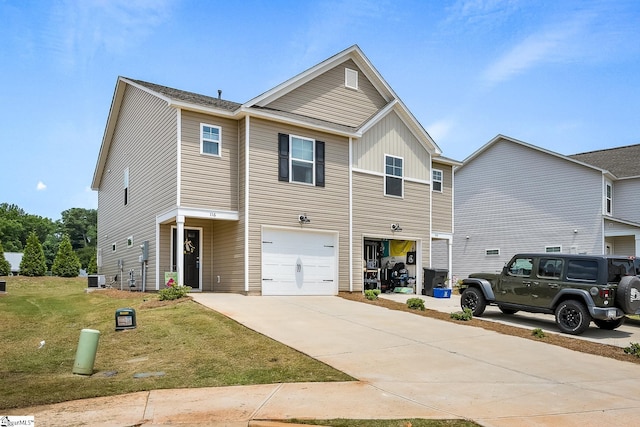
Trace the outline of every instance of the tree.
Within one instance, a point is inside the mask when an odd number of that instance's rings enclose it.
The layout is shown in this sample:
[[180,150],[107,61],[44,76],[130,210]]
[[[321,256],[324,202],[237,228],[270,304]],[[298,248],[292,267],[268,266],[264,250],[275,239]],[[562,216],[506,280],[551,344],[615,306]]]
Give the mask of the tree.
[[28,237],[20,266],[20,274],[27,276],[43,276],[46,272],[46,265],[44,253],[40,242],[35,232],[31,232]]
[[71,242],[72,247],[78,256],[83,267],[88,267],[92,256],[95,254],[97,241],[97,212],[95,209],[74,208],[62,211],[62,218],[59,224],[60,230],[63,234],[68,234]]
[[93,255],[87,267],[87,273],[90,274],[97,274],[98,270],[97,265],[97,256],[95,252],[95,250],[93,254]]
[[79,259],[73,250],[69,236],[65,234],[61,242],[56,256],[52,266],[52,273],[57,276],[66,277],[77,277],[81,267]]
[[6,260],[4,255],[4,251],[1,241],[0,244],[0,276],[7,276],[9,275],[11,271],[11,267],[10,263]]

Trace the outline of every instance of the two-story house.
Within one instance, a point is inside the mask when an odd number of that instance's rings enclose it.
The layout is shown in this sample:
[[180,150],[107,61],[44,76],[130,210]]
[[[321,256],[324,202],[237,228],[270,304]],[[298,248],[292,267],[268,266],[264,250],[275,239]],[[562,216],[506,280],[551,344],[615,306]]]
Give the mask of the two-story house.
[[453,274],[458,280],[478,271],[498,271],[516,252],[553,252],[598,254],[607,253],[632,256],[640,255],[640,204],[637,199],[640,192],[640,145],[635,145],[566,156],[506,136],[498,135],[466,159],[456,171],[454,259]]
[[98,272],[125,289],[161,290],[169,278],[200,291],[231,292],[270,295],[334,295],[341,291],[357,291],[384,284],[390,270],[403,262],[416,292],[421,290],[423,268],[431,267],[433,258],[451,265],[451,243],[453,236],[453,167],[461,163],[441,156],[441,150],[356,45],[351,47],[245,103],[228,102],[219,96],[201,95],[124,77],[118,78],[91,188],[98,191]]

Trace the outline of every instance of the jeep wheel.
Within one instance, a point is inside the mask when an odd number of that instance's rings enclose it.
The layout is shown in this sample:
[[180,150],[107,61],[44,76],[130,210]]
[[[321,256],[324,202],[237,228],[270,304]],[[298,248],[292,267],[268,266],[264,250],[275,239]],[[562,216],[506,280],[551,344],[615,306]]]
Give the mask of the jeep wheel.
[[503,314],[512,315],[518,312],[520,310],[508,308],[502,306],[498,306],[498,307]]
[[481,290],[473,287],[469,287],[463,291],[461,298],[461,309],[469,308],[472,312],[473,316],[481,316],[485,310],[486,306],[486,300]]
[[625,321],[626,317],[624,315],[623,317],[613,320],[607,320],[593,319],[593,322],[600,328],[606,330],[612,330],[616,329],[622,325]]
[[640,279],[636,276],[623,276],[619,283],[616,294],[616,305],[627,314],[633,314],[640,309]]
[[575,300],[566,300],[559,304],[555,311],[556,324],[563,333],[578,335],[583,333],[588,328],[591,321],[591,318],[584,304]]

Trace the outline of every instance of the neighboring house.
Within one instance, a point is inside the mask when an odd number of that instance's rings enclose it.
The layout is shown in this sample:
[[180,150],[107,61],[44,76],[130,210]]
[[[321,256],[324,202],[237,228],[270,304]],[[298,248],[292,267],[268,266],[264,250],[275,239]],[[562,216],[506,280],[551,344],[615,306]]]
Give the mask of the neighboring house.
[[221,98],[196,94],[124,77],[118,79],[91,187],[98,192],[98,271],[112,281],[135,279],[137,289],[159,290],[170,277],[196,290],[271,295],[333,295],[340,291],[361,291],[367,286],[386,281],[389,268],[403,261],[421,291],[423,269],[431,266],[434,259],[450,268],[453,230],[453,167],[461,163],[447,158],[357,46],[353,46],[243,104],[226,101]]
[[6,260],[10,263],[11,267],[10,271],[12,276],[13,275],[18,275],[20,271],[20,264],[22,260],[23,256],[23,253],[9,252],[4,252],[4,256]]
[[473,272],[500,270],[513,254],[520,252],[553,252],[599,254],[606,253],[631,256],[640,255],[640,204],[637,199],[640,192],[640,145],[630,146],[566,156],[505,136],[499,135],[465,159],[456,170],[454,261],[453,273],[458,280]]

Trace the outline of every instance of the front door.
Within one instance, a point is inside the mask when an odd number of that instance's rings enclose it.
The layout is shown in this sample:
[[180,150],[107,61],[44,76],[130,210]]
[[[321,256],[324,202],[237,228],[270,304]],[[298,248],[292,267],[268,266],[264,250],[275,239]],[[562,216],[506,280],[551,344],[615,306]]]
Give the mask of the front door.
[[184,281],[183,285],[189,286],[193,289],[200,289],[200,229],[184,228],[184,241],[180,244],[176,244],[177,234],[177,230],[173,228],[173,265],[176,266],[176,248],[182,248],[184,260]]

